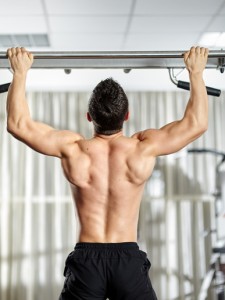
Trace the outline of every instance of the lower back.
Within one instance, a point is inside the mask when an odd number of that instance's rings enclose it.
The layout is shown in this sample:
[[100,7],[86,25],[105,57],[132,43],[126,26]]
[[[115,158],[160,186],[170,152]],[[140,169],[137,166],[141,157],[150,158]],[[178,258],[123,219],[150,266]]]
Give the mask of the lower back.
[[72,190],[76,189],[74,196],[74,200],[80,225],[79,242],[99,242],[103,243],[116,242],[122,242],[137,241],[137,230],[139,211],[143,187],[138,189],[139,191],[129,188],[126,193],[125,191],[119,195],[111,195],[107,197],[101,197],[96,193],[90,191],[86,193],[72,186]]

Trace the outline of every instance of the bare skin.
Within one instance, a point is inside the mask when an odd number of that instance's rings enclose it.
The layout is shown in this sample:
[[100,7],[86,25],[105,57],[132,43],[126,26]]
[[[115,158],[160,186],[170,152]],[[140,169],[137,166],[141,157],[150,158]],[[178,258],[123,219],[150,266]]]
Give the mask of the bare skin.
[[[208,118],[208,99],[202,75],[207,61],[208,49],[196,47],[192,47],[184,56],[184,60],[189,73],[191,88],[190,98],[182,119],[171,123],[159,129],[149,129],[135,134],[131,137],[125,137],[122,131],[110,136],[95,134],[92,139],[86,139],[79,134],[69,131],[58,131],[48,125],[37,122],[31,119],[25,96],[25,86],[27,73],[33,62],[33,55],[23,48],[12,48],[8,50],[8,55],[14,74],[12,83],[9,90],[7,102],[7,130],[16,138],[40,153],[60,158],[65,176],[70,183],[74,201],[76,206],[81,228],[78,242],[98,242],[102,243],[123,242],[137,242],[137,227],[140,204],[146,180],[151,176],[157,156],[173,153],[181,149],[203,134],[207,130]],[[90,114],[86,117],[91,121]],[[127,115],[125,120],[129,119]]]

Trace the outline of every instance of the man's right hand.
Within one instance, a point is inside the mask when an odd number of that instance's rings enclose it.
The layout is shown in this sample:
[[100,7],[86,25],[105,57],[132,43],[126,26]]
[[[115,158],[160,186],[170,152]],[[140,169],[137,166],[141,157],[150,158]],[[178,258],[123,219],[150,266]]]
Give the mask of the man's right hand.
[[27,72],[30,68],[33,62],[33,55],[24,48],[11,48],[7,50],[7,54],[11,65],[11,67],[14,73],[21,74],[26,74]]
[[191,49],[184,54],[184,61],[187,69],[191,74],[202,73],[205,68],[207,62],[208,54],[208,50],[207,48],[193,47]]

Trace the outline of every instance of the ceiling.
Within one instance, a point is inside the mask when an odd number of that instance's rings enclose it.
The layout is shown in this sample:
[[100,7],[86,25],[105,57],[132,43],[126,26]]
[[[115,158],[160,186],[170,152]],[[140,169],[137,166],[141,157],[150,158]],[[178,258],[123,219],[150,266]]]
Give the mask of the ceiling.
[[[193,45],[199,45],[202,35],[206,32],[225,32],[225,0],[191,0],[187,1],[181,0],[121,0],[34,0],[12,0],[1,3],[0,18],[0,35],[38,35],[43,34],[47,35],[49,46],[40,48],[28,46],[29,50],[46,50],[101,51],[152,51],[183,50],[188,49]],[[148,70],[148,77],[157,78],[157,74],[165,74],[166,70]],[[138,87],[139,81],[137,76],[135,88],[132,81],[132,88],[137,89],[143,88],[143,80]],[[145,89],[155,89],[150,83],[147,79]],[[36,71],[34,78],[40,78],[40,71]],[[10,46],[25,46],[23,45],[13,44],[14,38]],[[5,51],[8,47],[0,47],[0,51]],[[66,78],[67,83],[75,80]],[[2,70],[4,79],[8,76]],[[166,79],[169,83],[168,75],[163,75]],[[95,73],[102,74],[95,70],[90,77]],[[43,86],[48,85],[44,80]],[[170,82],[168,87],[174,86]],[[134,70],[133,74],[140,73]],[[84,83],[82,89],[86,89]]]

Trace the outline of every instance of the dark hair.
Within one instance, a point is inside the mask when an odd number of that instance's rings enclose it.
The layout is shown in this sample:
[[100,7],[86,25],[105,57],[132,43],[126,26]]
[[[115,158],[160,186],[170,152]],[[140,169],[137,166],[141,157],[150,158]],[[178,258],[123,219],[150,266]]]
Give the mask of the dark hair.
[[124,120],[127,112],[128,112],[128,100],[126,95],[124,91],[120,85],[111,78],[109,78],[100,82],[94,89],[90,98],[88,110],[93,122],[95,129],[96,133],[108,135],[118,132],[122,129]]

